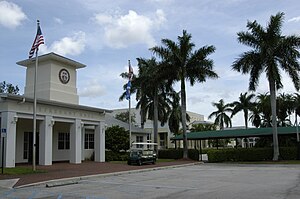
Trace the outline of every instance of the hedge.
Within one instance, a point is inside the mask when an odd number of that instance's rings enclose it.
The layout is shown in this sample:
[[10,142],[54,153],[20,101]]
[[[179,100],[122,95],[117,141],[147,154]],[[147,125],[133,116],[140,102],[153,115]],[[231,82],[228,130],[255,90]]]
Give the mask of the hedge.
[[[183,149],[168,149],[164,150],[159,150],[158,153],[158,158],[167,159],[179,159],[183,158]],[[199,151],[194,149],[189,149],[188,152],[188,158],[198,161],[199,159]]]
[[105,154],[105,160],[106,162],[113,161],[127,161],[128,159],[128,152],[119,152],[119,153],[111,151],[106,151]]
[[[273,148],[240,148],[236,149],[219,149],[221,150],[213,149],[207,150],[208,157],[208,161],[211,162],[219,162],[240,161],[259,161],[272,160],[273,156]],[[297,157],[297,148],[295,147],[283,147],[281,148],[280,149],[280,155],[279,159],[284,160],[295,160]]]

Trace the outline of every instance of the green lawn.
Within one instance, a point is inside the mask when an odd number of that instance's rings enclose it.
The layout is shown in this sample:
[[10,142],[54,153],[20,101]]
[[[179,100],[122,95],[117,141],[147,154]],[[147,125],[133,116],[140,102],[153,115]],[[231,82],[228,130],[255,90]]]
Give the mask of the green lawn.
[[[32,168],[24,167],[17,167],[13,168],[4,168],[4,170],[3,174],[14,175],[28,174],[39,173],[44,173],[48,172],[44,170],[39,170],[33,171]],[[0,172],[2,172],[2,168],[0,168],[1,170]]]
[[[176,160],[173,159],[157,159],[156,163],[157,161],[158,163],[161,162],[172,162]],[[127,161],[110,161],[110,163],[123,164],[127,164]]]

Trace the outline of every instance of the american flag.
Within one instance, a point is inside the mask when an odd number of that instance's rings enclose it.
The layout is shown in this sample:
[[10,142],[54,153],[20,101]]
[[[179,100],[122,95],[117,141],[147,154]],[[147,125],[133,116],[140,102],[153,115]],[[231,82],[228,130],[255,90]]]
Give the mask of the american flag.
[[130,60],[128,60],[129,64],[129,70],[128,75],[130,82],[132,80],[133,74],[133,68],[131,67]]
[[38,24],[37,33],[35,39],[29,53],[29,58],[32,58],[36,50],[38,50],[39,45],[44,44],[44,37],[43,37],[41,29],[39,25],[39,21],[38,20]]

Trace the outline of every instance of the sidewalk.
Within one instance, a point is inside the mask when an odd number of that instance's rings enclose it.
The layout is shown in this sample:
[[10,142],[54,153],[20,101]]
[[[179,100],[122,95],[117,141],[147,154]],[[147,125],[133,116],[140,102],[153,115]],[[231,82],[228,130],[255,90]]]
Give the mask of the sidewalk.
[[[80,164],[60,163],[55,163],[50,166],[37,166],[37,170],[46,170],[46,173],[38,173],[22,175],[10,175],[0,174],[0,181],[4,180],[13,179],[20,179],[13,182],[17,181],[13,187],[17,187],[26,185],[31,184],[53,180],[57,180],[67,178],[79,177],[86,176],[104,174],[120,172],[125,171],[139,170],[155,168],[170,166],[181,165],[193,163],[198,163],[190,160],[175,160],[171,162],[159,162],[154,165],[150,164],[139,166],[131,165],[131,166],[124,163],[112,163],[108,162],[102,163],[87,161]],[[22,165],[18,167],[33,167],[30,165]]]

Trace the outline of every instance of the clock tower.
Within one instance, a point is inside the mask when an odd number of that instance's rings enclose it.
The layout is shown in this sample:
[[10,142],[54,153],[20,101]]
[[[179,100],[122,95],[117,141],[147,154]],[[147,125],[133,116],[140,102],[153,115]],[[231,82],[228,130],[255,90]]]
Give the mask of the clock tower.
[[[77,69],[84,68],[85,65],[67,58],[54,53],[49,53],[38,57],[37,79],[36,86],[36,93],[37,99],[42,99],[61,102],[73,104],[79,104],[79,97],[77,93],[76,81],[77,79]],[[34,92],[34,79],[35,63],[35,58],[31,59],[27,59],[16,63],[19,65],[26,67],[26,83],[24,91],[24,96],[33,98]]]

